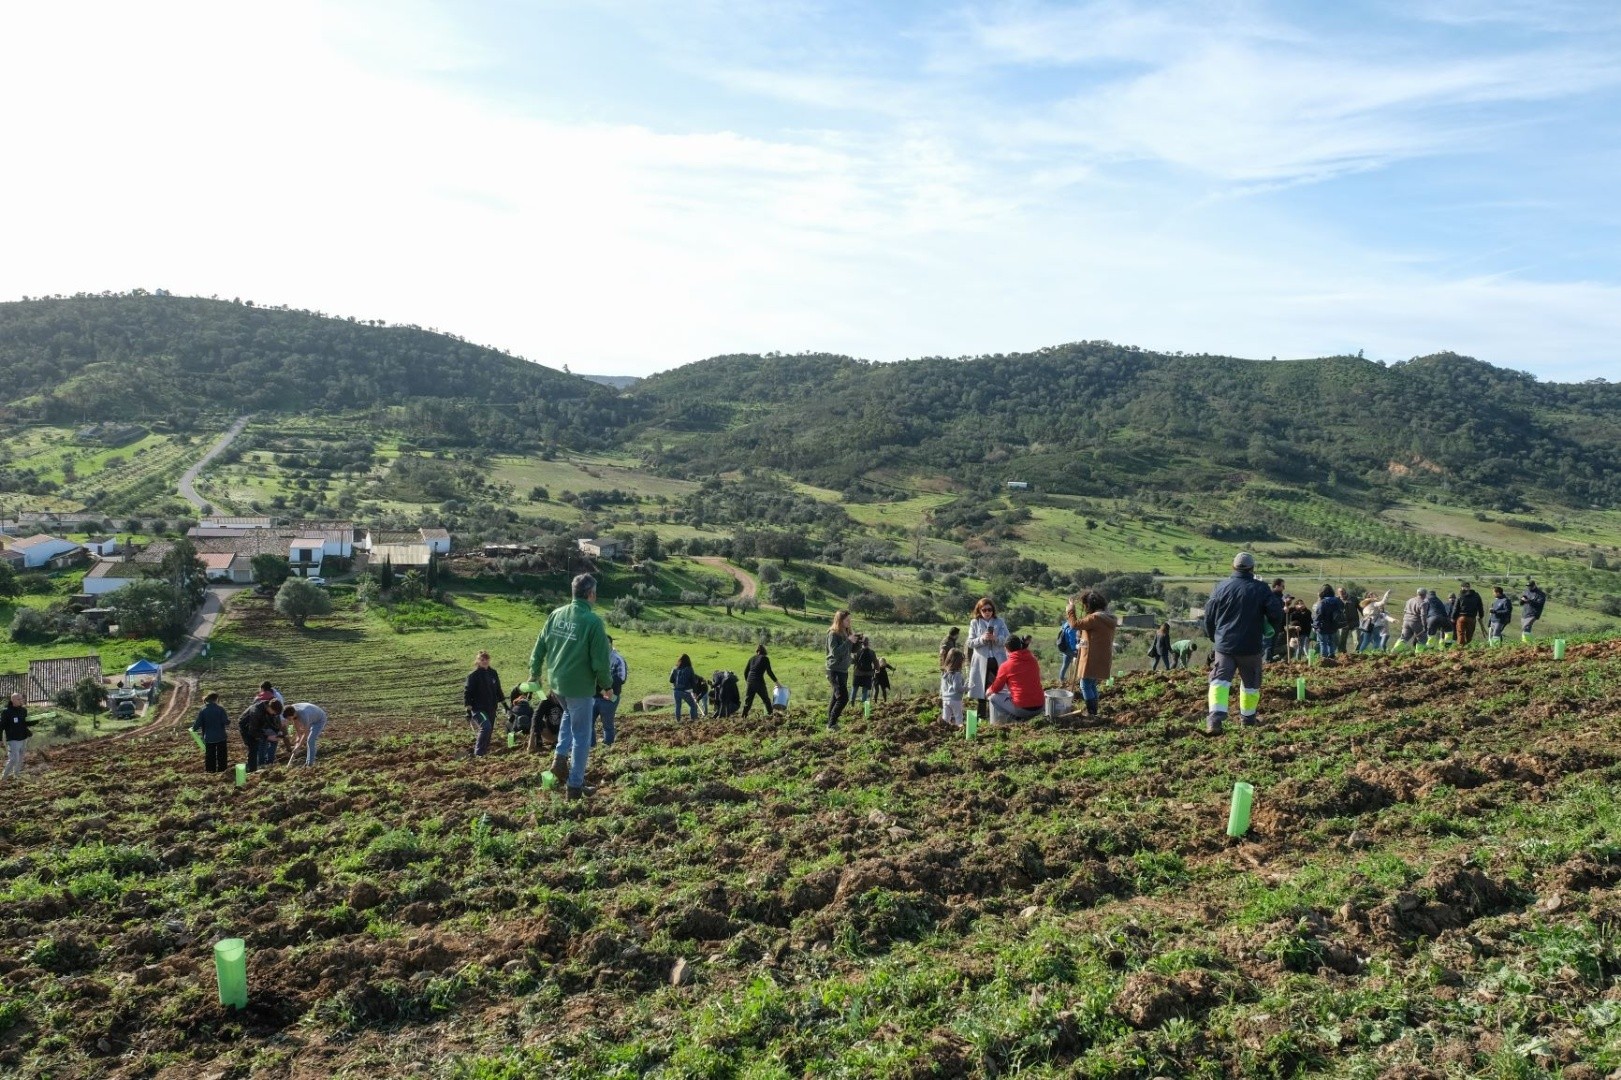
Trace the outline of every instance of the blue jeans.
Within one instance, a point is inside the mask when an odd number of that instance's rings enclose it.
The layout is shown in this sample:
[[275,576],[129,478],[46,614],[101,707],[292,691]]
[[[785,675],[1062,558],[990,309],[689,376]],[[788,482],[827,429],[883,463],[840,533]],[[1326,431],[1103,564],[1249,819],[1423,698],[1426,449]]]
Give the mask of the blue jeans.
[[1324,658],[1335,656],[1337,647],[1336,634],[1333,630],[1326,632],[1318,632],[1316,635],[1318,643],[1320,656]]
[[[602,723],[604,745],[613,745],[616,736],[615,718],[619,699],[604,699],[599,696],[594,701],[595,718],[600,719]],[[594,748],[597,741],[596,726],[593,722],[591,734],[590,745]]]
[[590,697],[565,698],[565,711],[561,722],[556,756],[568,756],[571,761],[567,785],[574,789],[583,789],[596,712],[594,702],[602,700],[594,695]]
[[1080,685],[1082,697],[1089,707],[1095,706],[1099,699],[1099,693],[1096,680],[1088,678],[1081,678]]
[[267,767],[275,765],[277,756],[278,740],[264,739],[261,743],[261,765]]
[[493,718],[488,714],[481,712],[476,712],[472,715],[474,721],[478,726],[473,752],[473,756],[483,756],[488,753],[494,724]]
[[1071,668],[1074,664],[1076,658],[1074,654],[1062,654],[1062,660],[1060,672],[1058,676],[1058,680],[1060,684],[1066,682]]
[[691,690],[677,690],[674,694],[675,717],[678,723],[681,719],[681,713],[683,701],[687,705],[690,717],[695,720],[698,716],[698,704]]
[[312,722],[307,728],[306,741],[306,765],[311,766],[315,763],[317,752],[316,747],[318,738],[324,729],[325,719]]

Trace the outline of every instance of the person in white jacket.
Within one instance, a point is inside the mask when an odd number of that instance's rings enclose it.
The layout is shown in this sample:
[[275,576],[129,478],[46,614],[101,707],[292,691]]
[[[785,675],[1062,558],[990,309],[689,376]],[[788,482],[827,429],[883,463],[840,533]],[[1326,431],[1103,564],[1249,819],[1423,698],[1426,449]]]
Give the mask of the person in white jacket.
[[1007,659],[1006,644],[1010,635],[1007,625],[998,615],[994,601],[987,597],[979,600],[975,607],[968,631],[968,644],[971,650],[971,659],[968,680],[968,697],[976,700],[980,716],[986,716],[986,699],[989,687],[996,677],[999,667]]

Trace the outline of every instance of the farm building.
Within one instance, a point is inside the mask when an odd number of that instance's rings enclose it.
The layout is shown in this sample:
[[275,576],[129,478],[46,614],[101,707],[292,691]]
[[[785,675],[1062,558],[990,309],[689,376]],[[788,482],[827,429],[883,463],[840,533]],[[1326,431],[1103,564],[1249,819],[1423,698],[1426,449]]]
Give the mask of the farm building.
[[386,562],[392,565],[395,571],[402,572],[413,569],[425,570],[432,560],[433,554],[427,544],[420,543],[397,543],[374,545],[371,552],[369,565],[373,568],[379,568]]
[[424,528],[419,530],[422,541],[436,554],[448,554],[451,549],[451,537],[449,531],[441,528]]
[[116,538],[111,536],[90,536],[82,545],[91,553],[99,557],[115,556],[120,553],[120,546]]
[[24,566],[30,569],[45,568],[58,569],[73,565],[86,556],[85,548],[78,543],[46,534],[38,534],[12,542],[10,550],[21,552],[24,558]]
[[85,677],[93,677],[99,682],[103,676],[99,655],[92,654],[87,656],[29,661],[26,697],[29,702],[50,702],[61,689],[70,689]]
[[582,538],[577,541],[577,545],[580,552],[590,557],[608,560],[615,560],[619,558],[621,553],[621,546],[617,541]]
[[207,516],[199,519],[199,527],[208,528],[253,529],[267,529],[272,528],[274,523],[270,517],[260,516]]
[[1029,482],[1019,481],[1007,481],[1006,486],[1007,490],[1024,491],[1029,489]]
[[22,552],[9,548],[0,551],[0,558],[7,562],[16,570],[20,570],[26,568],[26,555]]
[[85,595],[100,596],[110,593],[142,579],[143,575],[134,564],[117,561],[100,561],[87,572],[83,580],[81,590]]

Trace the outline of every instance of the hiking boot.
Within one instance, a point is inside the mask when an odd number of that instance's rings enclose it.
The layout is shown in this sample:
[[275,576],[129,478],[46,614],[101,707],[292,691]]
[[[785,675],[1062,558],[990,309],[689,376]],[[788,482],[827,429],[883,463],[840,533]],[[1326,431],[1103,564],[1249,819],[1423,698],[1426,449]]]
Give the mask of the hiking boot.
[[569,758],[562,756],[554,756],[554,759],[551,771],[559,782],[564,782],[569,772]]
[[565,801],[576,801],[588,796],[593,796],[596,792],[596,788],[592,786],[587,786],[579,788],[570,786],[566,788],[565,795]]
[[1253,728],[1258,726],[1259,722],[1257,716],[1241,716],[1241,725],[1246,728]]
[[1214,736],[1222,734],[1223,728],[1223,722],[1221,718],[1217,716],[1211,716],[1206,720],[1205,730],[1205,734]]

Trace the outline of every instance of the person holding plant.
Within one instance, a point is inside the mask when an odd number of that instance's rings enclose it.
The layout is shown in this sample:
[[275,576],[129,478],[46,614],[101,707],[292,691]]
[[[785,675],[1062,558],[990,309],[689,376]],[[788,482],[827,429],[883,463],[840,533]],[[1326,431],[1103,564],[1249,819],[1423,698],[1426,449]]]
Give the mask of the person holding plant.
[[7,752],[7,761],[0,778],[22,778],[26,743],[32,734],[32,729],[27,723],[28,711],[23,695],[19,693],[13,693],[4,709],[0,711],[0,736],[4,739]]
[[850,699],[848,676],[852,660],[853,640],[854,636],[851,629],[851,612],[845,608],[835,612],[826,640],[825,668],[831,691],[826,726],[829,731],[834,730],[842,713]]
[[205,698],[205,703],[191,726],[191,731],[199,733],[204,745],[205,755],[205,773],[224,772],[227,768],[229,715],[219,703],[219,693],[211,692]]
[[496,715],[505,700],[499,675],[491,665],[491,657],[487,651],[481,651],[476,655],[475,666],[464,682],[464,704],[468,722],[477,731],[472,756],[483,756],[488,753]]
[[1006,645],[1010,637],[1006,623],[998,617],[996,606],[992,599],[986,597],[979,600],[974,609],[968,632],[968,642],[971,652],[968,685],[968,696],[976,700],[980,715],[986,715],[986,701],[989,686],[996,678],[1000,664],[1007,658]]

